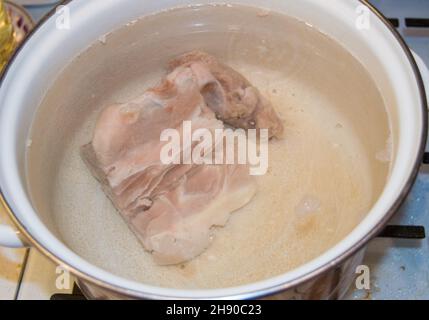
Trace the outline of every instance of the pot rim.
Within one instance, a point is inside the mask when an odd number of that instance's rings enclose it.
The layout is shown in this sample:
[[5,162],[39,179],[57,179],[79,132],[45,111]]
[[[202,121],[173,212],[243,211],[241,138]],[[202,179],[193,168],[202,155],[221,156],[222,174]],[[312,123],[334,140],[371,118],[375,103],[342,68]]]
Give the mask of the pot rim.
[[[411,173],[398,196],[383,217],[367,234],[345,251],[334,259],[307,273],[300,277],[284,283],[261,289],[242,293],[225,296],[205,297],[199,297],[196,299],[205,299],[209,298],[222,299],[251,299],[265,297],[291,288],[309,281],[313,279],[337,265],[343,262],[358,251],[364,247],[366,243],[374,237],[390,219],[404,201],[415,181],[419,170],[425,149],[427,137],[428,125],[428,120],[426,114],[428,109],[424,84],[418,66],[410,49],[402,37],[382,13],[366,0],[357,0],[362,4],[366,6],[387,28],[392,34],[404,52],[412,68],[420,96],[422,117],[422,128],[420,136],[420,143],[417,155]],[[114,285],[106,281],[95,277],[70,265],[53,253],[37,240],[28,232],[19,219],[12,211],[0,187],[0,202],[3,206],[14,224],[32,247],[36,248],[44,255],[57,264],[62,266],[80,279],[112,292],[115,292],[130,297],[156,299],[183,299],[183,297],[178,297],[170,295],[163,295],[145,292]],[[22,49],[30,38],[40,29],[42,25],[54,15],[58,6],[64,6],[74,1],[72,0],[62,0],[41,19],[36,24],[29,34],[22,42],[16,50],[4,69],[0,78],[0,86],[2,85],[8,73],[10,67]]]

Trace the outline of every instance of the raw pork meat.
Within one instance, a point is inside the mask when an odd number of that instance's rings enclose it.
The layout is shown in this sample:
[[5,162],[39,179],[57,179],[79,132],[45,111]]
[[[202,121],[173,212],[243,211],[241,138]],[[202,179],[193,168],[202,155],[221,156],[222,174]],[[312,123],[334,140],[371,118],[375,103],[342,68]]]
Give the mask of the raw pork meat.
[[[221,63],[214,57],[204,52],[198,51],[192,51],[181,56],[171,61],[169,66],[171,71],[180,66],[188,66],[195,70],[198,79],[201,92],[208,106],[216,113],[217,117],[232,127],[247,129],[269,129],[269,137],[275,137],[280,138],[283,133],[283,125],[270,102],[261,95],[258,89],[251,85],[247,79],[231,68]],[[205,70],[209,69],[209,73]]]
[[104,190],[127,223],[148,251],[152,253],[157,263],[164,265],[175,264],[189,260],[200,254],[208,247],[213,236],[213,227],[225,225],[231,213],[249,203],[256,192],[256,185],[253,177],[249,176],[247,165],[232,164],[224,165],[163,164],[159,158],[164,143],[159,140],[163,129],[172,128],[182,132],[183,120],[192,121],[192,131],[203,128],[213,131],[224,127],[222,120],[229,125],[246,129],[252,127],[269,129],[272,136],[279,136],[282,131],[282,125],[270,104],[262,98],[256,88],[252,87],[241,75],[231,69],[216,62],[214,58],[202,52],[192,52],[171,62],[169,75],[157,86],[148,90],[140,97],[128,103],[112,105],[103,110],[96,124],[92,141],[80,149],[82,156],[93,175],[100,181]]

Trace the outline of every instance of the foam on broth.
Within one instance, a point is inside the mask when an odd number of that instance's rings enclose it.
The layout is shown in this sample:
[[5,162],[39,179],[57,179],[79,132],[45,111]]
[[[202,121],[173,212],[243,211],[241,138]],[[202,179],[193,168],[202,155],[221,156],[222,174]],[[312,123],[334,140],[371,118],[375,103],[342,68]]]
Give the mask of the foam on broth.
[[[147,17],[126,26],[103,38],[69,64],[46,95],[41,105],[32,128],[31,146],[27,155],[29,185],[35,205],[47,224],[74,251],[92,263],[121,276],[153,285],[180,288],[215,288],[239,285],[281,274],[315,258],[342,239],[361,221],[381,192],[388,173],[389,163],[375,156],[385,149],[389,134],[388,121],[382,98],[370,77],[358,61],[337,43],[304,23],[283,15],[262,12],[258,9],[239,6],[202,6],[195,8],[176,9]],[[211,247],[193,261],[176,266],[157,266],[123,221],[85,166],[79,155],[79,147],[90,141],[97,114],[110,103],[125,101],[137,96],[160,79],[167,61],[174,56],[192,49],[203,49],[213,54],[245,75],[275,106],[285,123],[285,139],[271,142],[269,149],[269,170],[265,176],[257,177],[258,193],[251,203],[233,214],[226,227],[218,229]]]

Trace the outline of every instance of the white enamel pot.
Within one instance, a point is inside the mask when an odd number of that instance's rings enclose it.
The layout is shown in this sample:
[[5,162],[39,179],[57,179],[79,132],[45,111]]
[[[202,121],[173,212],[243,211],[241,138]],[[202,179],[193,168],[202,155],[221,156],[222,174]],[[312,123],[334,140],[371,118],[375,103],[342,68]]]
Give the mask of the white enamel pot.
[[[347,237],[322,255],[292,271],[266,280],[237,287],[209,290],[183,290],[155,287],[122,278],[97,267],[76,254],[50,232],[33,207],[26,188],[25,163],[26,141],[34,115],[43,96],[60,71],[77,55],[103,35],[145,15],[184,4],[184,1],[174,0],[153,1],[139,0],[72,0],[64,3],[70,11],[72,25],[68,31],[56,28],[57,16],[54,10],[41,22],[11,60],[2,78],[0,92],[0,186],[3,206],[14,222],[15,227],[0,225],[0,245],[11,247],[31,246],[39,250],[55,262],[64,266],[77,276],[80,286],[90,298],[256,298],[269,296],[289,298],[338,298],[347,290],[353,276],[354,269],[361,261],[365,244],[376,235],[402,203],[413,183],[420,165],[426,141],[427,129],[427,106],[422,76],[428,79],[427,71],[420,59],[416,60],[397,32],[377,11],[364,1],[352,0],[263,0],[230,0],[231,3],[250,5],[283,13],[309,23],[339,42],[359,60],[369,72],[376,83],[386,102],[395,140],[394,152],[391,173],[381,195],[364,219]],[[362,30],[356,26],[358,17],[363,11],[370,20],[370,30]],[[189,0],[185,3],[190,5],[217,2],[208,0]]]

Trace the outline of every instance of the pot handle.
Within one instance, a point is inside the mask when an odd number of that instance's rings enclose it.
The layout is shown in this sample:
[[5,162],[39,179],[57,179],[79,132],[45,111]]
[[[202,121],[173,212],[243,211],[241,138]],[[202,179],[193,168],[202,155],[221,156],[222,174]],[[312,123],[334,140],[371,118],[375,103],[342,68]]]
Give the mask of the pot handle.
[[[0,247],[17,248],[22,248],[27,246],[20,237],[20,232],[16,230],[12,227],[8,225],[0,224]],[[2,197],[0,195],[0,215],[3,216],[7,216],[7,210],[4,206]]]

